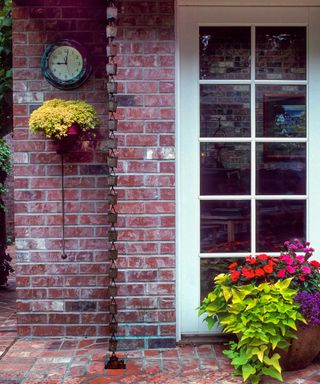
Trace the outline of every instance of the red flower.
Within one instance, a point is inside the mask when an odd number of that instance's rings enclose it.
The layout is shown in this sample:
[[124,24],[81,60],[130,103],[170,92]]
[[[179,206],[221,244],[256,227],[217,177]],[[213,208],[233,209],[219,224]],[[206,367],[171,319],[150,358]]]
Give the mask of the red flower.
[[298,278],[302,281],[305,281],[306,275],[302,275]]
[[257,256],[257,259],[261,261],[264,261],[269,259],[271,258],[267,255],[265,254],[261,254]]
[[238,267],[238,264],[235,262],[229,265],[229,269],[233,269]]
[[274,260],[270,259],[269,261],[268,259],[268,265],[273,266],[277,264]]
[[247,256],[246,259],[247,262],[251,265],[252,265],[256,264],[256,260],[255,258],[251,256]]
[[255,274],[253,270],[249,268],[243,268],[242,270],[242,274],[245,278],[250,279],[254,278],[255,276]]
[[258,277],[263,277],[265,275],[265,271],[261,268],[257,268],[255,272],[255,275]]
[[240,272],[233,270],[230,276],[230,277],[232,281],[233,282],[237,282],[240,276]]
[[273,269],[272,265],[269,264],[265,266],[264,265],[263,270],[267,273],[272,273],[273,271]]
[[311,262],[310,260],[310,265],[312,265],[314,267],[320,267],[320,263],[318,261],[314,260],[312,260]]

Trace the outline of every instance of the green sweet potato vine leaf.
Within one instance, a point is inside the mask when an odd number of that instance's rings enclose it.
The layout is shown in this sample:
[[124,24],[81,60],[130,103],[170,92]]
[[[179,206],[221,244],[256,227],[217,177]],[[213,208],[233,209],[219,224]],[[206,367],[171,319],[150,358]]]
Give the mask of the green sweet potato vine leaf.
[[266,282],[256,285],[250,284],[233,286],[225,273],[215,277],[215,289],[203,301],[199,309],[199,315],[206,314],[205,320],[211,329],[219,320],[224,332],[237,334],[239,342],[229,342],[229,349],[224,352],[230,359],[234,369],[234,374],[242,377],[244,381],[248,380],[253,384],[258,384],[263,376],[269,376],[282,382],[280,356],[276,349],[287,349],[291,339],[296,337],[294,332],[298,321],[307,323],[299,311],[299,307],[294,300],[297,290],[290,288],[291,278],[274,283]]

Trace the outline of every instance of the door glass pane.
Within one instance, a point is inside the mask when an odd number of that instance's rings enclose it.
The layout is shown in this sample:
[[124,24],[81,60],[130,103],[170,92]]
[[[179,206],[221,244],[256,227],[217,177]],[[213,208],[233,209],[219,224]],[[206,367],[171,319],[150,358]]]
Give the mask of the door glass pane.
[[250,27],[200,27],[200,40],[199,44],[200,48],[200,79],[250,79],[250,46],[251,42],[250,31]]
[[256,147],[257,159],[257,175],[256,182],[257,194],[285,195],[292,194],[304,195],[306,192],[306,143],[285,143],[257,143]]
[[250,136],[251,121],[250,114],[250,85],[200,85],[200,133],[201,137],[246,137]]
[[306,80],[306,27],[257,27],[256,32],[256,79],[283,80]]
[[257,252],[276,252],[280,250],[284,241],[295,238],[302,240],[306,240],[306,201],[296,200],[278,200],[270,201],[257,201]]
[[250,162],[251,156],[250,147],[250,143],[241,144],[235,143],[200,143],[200,195],[217,195],[250,194]]
[[290,138],[306,136],[306,87],[303,85],[256,85],[256,122],[257,136],[262,137],[286,137]]
[[200,235],[201,241],[201,252],[233,252],[236,246],[238,251],[250,251],[250,210],[250,201],[201,201]]
[[214,286],[214,282],[213,281],[214,277],[221,273],[225,273],[229,271],[229,265],[234,262],[238,262],[239,258],[236,258],[200,258],[200,271],[201,293],[201,300],[206,297],[209,292],[213,290]]

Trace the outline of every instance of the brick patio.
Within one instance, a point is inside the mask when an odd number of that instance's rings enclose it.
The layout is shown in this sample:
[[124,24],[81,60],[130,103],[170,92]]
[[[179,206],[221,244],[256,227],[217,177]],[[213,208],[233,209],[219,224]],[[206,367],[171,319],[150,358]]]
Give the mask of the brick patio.
[[[50,384],[101,384],[105,383],[118,384],[135,384],[164,383],[177,384],[184,383],[207,384],[224,384],[241,383],[243,380],[231,376],[232,369],[227,359],[222,353],[223,345],[184,346],[173,349],[134,351],[117,354],[126,358],[127,364],[127,371],[104,371],[104,361],[108,347],[108,339],[40,338],[36,339],[24,338],[17,338],[16,329],[16,305],[15,276],[11,275],[6,288],[0,288],[0,384],[33,384],[37,383]],[[284,374],[284,384],[320,384],[320,364],[314,364],[305,370]],[[15,266],[15,250],[12,245],[7,249],[13,258],[12,266]],[[279,383],[268,379],[265,384]]]
[[[129,352],[125,353],[127,361],[127,371],[104,371],[104,360],[108,343],[107,339],[82,340],[70,339],[14,339],[14,335],[2,332],[0,345],[7,343],[8,347],[0,358],[0,384],[33,384],[37,383],[48,384],[101,384],[105,383],[120,384],[129,383],[134,384],[165,383],[176,384],[185,383],[208,384],[214,383],[221,384],[242,383],[239,378],[232,377],[231,368],[226,357],[221,352],[224,346],[220,345],[185,346],[167,350],[150,350]],[[318,384],[320,380],[320,364],[315,364],[302,371],[292,372],[284,374],[284,383],[289,384]],[[277,383],[272,380],[266,380],[265,384]]]

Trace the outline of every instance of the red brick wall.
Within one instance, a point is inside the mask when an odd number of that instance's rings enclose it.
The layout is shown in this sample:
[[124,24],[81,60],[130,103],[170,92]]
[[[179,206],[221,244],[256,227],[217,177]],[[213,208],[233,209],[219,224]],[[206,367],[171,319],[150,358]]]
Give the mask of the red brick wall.
[[[108,315],[106,297],[106,287],[108,283],[106,257],[106,225],[107,221],[105,149],[103,139],[98,139],[95,146],[83,151],[77,149],[66,156],[65,177],[66,199],[66,243],[68,260],[61,260],[61,173],[60,156],[56,154],[52,141],[39,134],[35,135],[29,132],[27,127],[29,114],[44,101],[53,98],[80,98],[94,104],[104,120],[106,95],[104,88],[105,68],[105,2],[96,0],[88,1],[42,1],[47,6],[15,6],[13,10],[14,24],[14,84],[15,212],[17,260],[17,285],[18,331],[20,335],[40,336],[44,335],[91,336],[107,334]],[[94,72],[88,82],[77,90],[64,92],[52,87],[43,79],[39,63],[41,54],[46,44],[62,38],[70,38],[82,42],[91,52],[94,63]],[[106,136],[106,130],[103,123],[97,135],[102,138]]]
[[[119,181],[121,201],[118,206],[121,216],[120,247],[122,255],[118,264],[122,269],[119,281],[120,295],[119,301],[121,310],[118,319],[123,324],[122,331],[127,336],[143,337],[149,336],[147,347],[172,346],[175,338],[175,195],[174,111],[174,1],[133,1],[122,1],[118,39],[120,54],[118,60],[119,66],[118,79],[120,83],[120,90],[118,115],[120,122],[118,135],[120,143],[119,155],[121,176]],[[140,340],[138,346],[144,346]]]
[[[107,288],[106,194],[104,128],[100,128],[101,138],[95,147],[80,153],[71,153],[67,159],[66,176],[68,256],[67,261],[61,261],[60,164],[51,142],[28,132],[27,119],[31,111],[43,101],[53,97],[80,98],[93,103],[103,115],[106,96],[104,89],[105,31],[105,1],[90,1],[63,1],[63,6],[14,7],[14,58],[15,146],[16,156],[15,175],[18,305],[19,335],[46,335],[91,336],[108,334]],[[120,86],[118,117],[120,121],[118,134],[119,142],[119,222],[119,296],[117,300],[119,305],[120,338],[126,338],[119,347],[156,347],[173,345],[175,338],[175,247],[174,128],[174,1],[122,1],[118,39],[119,47],[119,68],[118,79]],[[95,73],[83,87],[70,92],[57,91],[44,81],[39,68],[39,57],[46,43],[65,37],[78,39],[91,48],[95,59]]]

